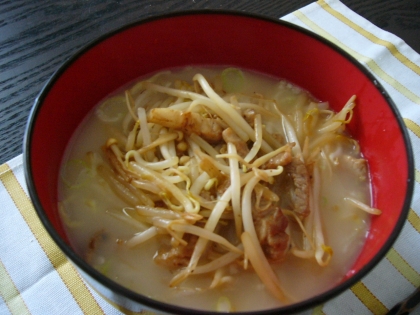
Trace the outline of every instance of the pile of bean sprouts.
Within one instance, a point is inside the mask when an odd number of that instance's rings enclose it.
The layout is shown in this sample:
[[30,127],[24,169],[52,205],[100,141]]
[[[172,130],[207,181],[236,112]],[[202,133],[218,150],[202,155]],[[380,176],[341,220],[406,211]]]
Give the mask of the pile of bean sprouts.
[[[258,239],[253,220],[253,207],[261,207],[278,203],[281,197],[270,189],[270,184],[285,170],[282,166],[272,169],[263,169],[262,165],[278,154],[288,150],[306,166],[310,175],[308,214],[303,216],[292,209],[282,209],[287,217],[299,226],[302,240],[300,244],[291,241],[288,249],[291,254],[307,259],[314,259],[320,266],[327,266],[332,256],[332,249],[325,243],[319,206],[320,180],[319,160],[323,158],[332,161],[334,153],[323,150],[324,145],[339,137],[358,145],[345,133],[345,125],[351,121],[356,96],[351,97],[339,113],[330,110],[327,103],[313,101],[294,119],[281,112],[275,100],[265,98],[261,95],[247,95],[231,91],[216,80],[211,82],[198,72],[192,79],[192,83],[176,80],[172,82],[156,83],[161,73],[135,84],[120,95],[114,96],[104,102],[97,110],[98,117],[105,121],[113,122],[117,118],[106,111],[114,104],[127,106],[128,112],[121,120],[121,132],[116,132],[114,137],[108,139],[103,148],[107,162],[96,163],[96,169],[118,196],[129,205],[118,214],[111,214],[122,220],[136,222],[139,232],[125,243],[134,249],[139,245],[161,235],[168,235],[172,247],[188,245],[186,235],[197,236],[188,265],[178,269],[169,285],[175,287],[192,275],[209,273],[213,275],[212,288],[229,279],[225,267],[235,263],[246,269],[253,269],[271,294],[285,303],[290,303],[292,299],[287,293],[269,261],[265,256]],[[226,143],[215,138],[220,130],[230,127],[242,141],[248,143],[249,153],[245,156],[240,156],[234,143]],[[214,189],[227,177],[228,183],[221,195],[207,199],[204,193]],[[234,232],[230,238],[218,234],[218,226],[227,222],[232,225]],[[349,197],[348,202],[374,215],[381,212]],[[224,250],[216,257],[205,256],[209,244],[216,244]],[[250,124],[244,117],[245,110],[252,110],[256,113],[254,121]],[[277,137],[277,132],[283,136],[282,140]]]

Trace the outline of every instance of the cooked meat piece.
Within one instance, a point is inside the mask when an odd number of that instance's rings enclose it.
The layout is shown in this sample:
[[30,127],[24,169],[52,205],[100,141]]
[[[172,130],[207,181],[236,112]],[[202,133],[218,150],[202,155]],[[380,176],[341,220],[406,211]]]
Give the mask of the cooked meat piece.
[[225,179],[218,183],[217,188],[217,194],[218,196],[222,196],[225,191],[230,187],[231,183],[230,179],[231,178],[227,177]]
[[200,195],[203,199],[210,201],[216,201],[218,197],[223,195],[223,194],[230,186],[230,180],[231,179],[227,178],[217,184],[217,186],[215,185],[212,186],[211,189],[207,190],[205,189],[201,190]]
[[212,200],[214,196],[215,195],[211,192],[213,191],[203,189],[200,193],[200,196],[205,199],[208,200]]
[[309,175],[306,167],[304,163],[298,157],[293,157],[292,162],[286,166],[285,170],[291,177],[293,181],[293,188],[290,193],[290,195],[293,205],[293,210],[300,215],[305,216],[309,215],[308,201],[309,203]]
[[341,158],[341,160],[345,165],[347,167],[353,171],[358,176],[359,180],[363,181],[366,180],[367,176],[367,161],[364,159],[360,158],[356,158],[349,155],[346,155]]
[[229,142],[234,144],[236,148],[237,152],[239,156],[244,157],[249,153],[249,149],[246,143],[230,128],[226,128],[222,133],[222,137],[227,144]]
[[180,245],[176,247],[171,247],[170,249],[164,248],[159,249],[154,258],[154,262],[169,269],[177,269],[188,265],[194,249],[197,240],[196,236],[189,235],[188,244],[185,246]]
[[188,134],[194,133],[202,137],[206,140],[212,143],[218,143],[222,138],[222,128],[218,119],[204,117],[198,113],[192,112],[184,112],[167,108],[155,108],[150,110],[148,117],[148,122],[156,123],[169,128],[182,131]]
[[190,260],[193,251],[189,249],[188,246],[177,246],[179,247],[174,247],[167,251],[160,249],[154,259],[154,261],[158,264],[166,267],[170,269],[176,269],[187,266]]
[[261,166],[262,169],[275,169],[279,166],[285,166],[291,163],[292,162],[292,158],[291,147],[290,150],[285,151],[278,154],[273,157]]
[[278,262],[282,261],[289,247],[289,235],[285,232],[288,225],[288,220],[281,210],[279,206],[272,206],[264,211],[253,211],[255,228],[262,248],[267,258],[268,259],[273,262]]
[[109,237],[103,229],[101,229],[93,234],[89,241],[86,251],[85,256],[86,260],[91,264],[95,264],[95,254],[97,254],[98,248],[99,248],[104,245],[108,240],[109,242]]

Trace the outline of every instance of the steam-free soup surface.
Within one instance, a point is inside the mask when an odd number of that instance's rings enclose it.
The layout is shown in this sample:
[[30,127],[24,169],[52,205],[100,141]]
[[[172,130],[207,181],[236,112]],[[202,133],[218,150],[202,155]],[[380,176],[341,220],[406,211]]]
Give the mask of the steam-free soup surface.
[[[60,214],[70,241],[76,252],[95,268],[111,279],[134,291],[160,301],[196,309],[242,311],[267,309],[303,300],[321,293],[339,283],[350,269],[363,245],[369,224],[369,215],[356,204],[370,205],[370,192],[366,161],[362,157],[357,143],[346,134],[345,125],[351,115],[352,101],[342,119],[328,109],[328,103],[318,101],[306,91],[286,81],[243,70],[219,68],[186,68],[161,73],[151,79],[149,85],[135,82],[112,94],[92,111],[74,134],[63,160],[59,186]],[[220,236],[237,249],[236,258],[218,270],[196,275],[182,274],[191,264],[191,254],[211,218],[212,207],[223,207],[222,215],[212,232]],[[191,111],[191,104],[194,100],[185,95],[168,95],[167,91],[158,90],[158,86],[195,93],[213,101],[206,93],[206,88],[196,75],[200,73],[209,85],[250,127],[256,139],[239,140],[235,131],[216,140],[211,138],[213,134],[232,127],[216,114],[212,107],[200,105]],[[215,241],[209,241],[195,266],[202,266],[235,250]],[[136,156],[128,151],[140,151],[139,165],[151,165],[164,160],[170,166],[153,169],[148,176],[143,170],[132,178],[128,170],[126,183],[116,167],[134,167]],[[199,125],[187,130],[174,121],[176,112],[151,112],[151,107],[161,107],[184,113],[189,111],[198,113]],[[261,260],[268,263],[281,286],[279,296],[268,289],[263,276],[252,266]],[[178,237],[190,243],[191,253],[176,262],[166,260],[171,248],[183,246]],[[252,163],[272,151],[284,147],[278,154],[289,154],[290,161],[281,163],[268,159],[257,167]],[[187,201],[183,203],[150,175],[158,174],[180,190]],[[248,255],[251,242],[245,242],[256,237],[265,257]],[[166,134],[178,135],[149,150],[140,149]],[[149,215],[152,208],[181,216],[176,219]],[[248,182],[234,187],[232,175],[243,176],[249,172]],[[143,191],[145,200],[130,191],[124,196],[125,184]],[[191,221],[199,230],[195,236],[188,232],[180,232]],[[249,182],[257,176],[261,177],[251,193],[243,192]],[[176,231],[168,232],[170,220],[181,220]],[[262,236],[266,222],[274,232],[269,238]],[[298,177],[292,172],[304,166],[304,177]],[[217,154],[212,156],[202,142],[212,146]],[[249,222],[241,211],[249,211],[254,217]],[[144,119],[148,120],[148,135],[140,130],[145,127]],[[203,187],[195,183],[202,172]],[[298,191],[299,180],[309,184]],[[226,167],[217,170],[216,160]],[[225,207],[219,201],[228,196]],[[258,191],[268,192],[258,199]],[[238,151],[245,142],[244,153]],[[204,130],[207,123],[214,129]],[[251,152],[259,138],[258,148]],[[194,200],[202,201],[204,205],[197,205]],[[243,209],[244,204],[250,204],[250,209]],[[225,193],[231,185],[232,194]],[[236,166],[235,173],[231,173],[232,165]],[[298,197],[302,191],[307,195]]]

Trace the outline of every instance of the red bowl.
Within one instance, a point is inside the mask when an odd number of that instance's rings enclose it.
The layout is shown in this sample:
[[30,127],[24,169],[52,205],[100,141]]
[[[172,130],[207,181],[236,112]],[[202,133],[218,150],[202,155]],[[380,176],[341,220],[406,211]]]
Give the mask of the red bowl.
[[[413,188],[413,159],[409,137],[396,107],[384,89],[372,75],[352,57],[328,41],[308,31],[286,22],[234,12],[206,11],[181,13],[151,18],[132,24],[99,39],[89,45],[64,64],[53,76],[46,85],[35,102],[27,127],[24,148],[25,174],[31,199],[39,216],[47,231],[65,254],[76,266],[92,286],[105,296],[132,309],[145,307],[170,313],[204,314],[209,312],[181,308],[156,301],[135,293],[111,281],[91,267],[76,254],[70,246],[60,220],[57,207],[57,185],[60,164],[67,144],[76,128],[90,110],[110,92],[143,75],[163,69],[192,65],[230,65],[248,69],[287,79],[309,91],[318,99],[327,100],[336,111],[345,103],[350,95],[357,94],[358,102],[349,130],[359,142],[363,153],[369,162],[374,207],[382,209],[383,214],[372,219],[369,234],[361,254],[342,282],[332,289],[313,298],[277,309],[261,311],[261,314],[297,312],[320,304],[349,288],[369,272],[385,255],[397,237],[406,219],[410,204]],[[45,143],[50,147],[46,155]]]

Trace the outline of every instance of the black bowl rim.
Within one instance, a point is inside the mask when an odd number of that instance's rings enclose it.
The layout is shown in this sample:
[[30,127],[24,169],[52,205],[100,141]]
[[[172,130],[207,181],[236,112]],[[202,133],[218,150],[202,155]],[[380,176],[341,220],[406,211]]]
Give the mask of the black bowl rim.
[[347,290],[365,276],[383,259],[394,243],[401,231],[408,215],[414,188],[414,157],[408,132],[403,122],[401,114],[393,101],[383,86],[379,83],[377,78],[370,72],[355,58],[332,42],[313,32],[287,21],[276,19],[262,15],[240,11],[223,9],[219,10],[211,9],[188,10],[150,16],[130,23],[98,37],[82,47],[59,67],[48,80],[35,100],[26,126],[23,146],[24,172],[29,194],[39,218],[51,237],[68,258],[85,273],[104,286],[136,303],[141,304],[150,309],[175,314],[196,314],[219,315],[221,312],[207,311],[182,307],[155,300],[134,292],[109,279],[89,265],[61,238],[47,218],[37,195],[30,164],[32,131],[38,113],[47,94],[62,73],[87,51],[96,45],[121,32],[136,26],[158,20],[174,17],[193,15],[234,15],[282,25],[295,30],[315,39],[339,53],[356,66],[376,87],[386,100],[392,111],[394,116],[397,121],[404,140],[408,162],[407,190],[401,214],[389,238],[379,252],[362,268],[350,278],[329,290],[303,301],[277,308],[257,311],[235,312],[234,314],[243,315],[250,314],[261,315],[276,314],[280,312],[284,314],[291,314],[309,309],[327,301]]

